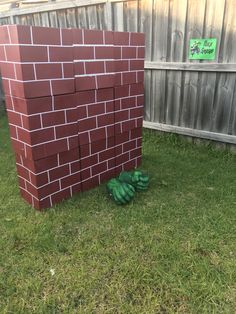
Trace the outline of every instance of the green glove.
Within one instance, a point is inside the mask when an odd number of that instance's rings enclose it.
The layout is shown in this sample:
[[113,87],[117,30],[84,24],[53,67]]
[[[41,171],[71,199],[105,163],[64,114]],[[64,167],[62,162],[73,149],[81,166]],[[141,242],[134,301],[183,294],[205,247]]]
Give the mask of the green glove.
[[132,200],[134,196],[135,192],[135,190],[133,186],[127,183],[123,182],[122,182],[118,179],[111,179],[107,184],[107,188],[109,193],[113,199],[117,204],[122,205],[126,204]]
[[120,181],[125,182],[132,185],[137,191],[144,191],[148,189],[149,183],[149,179],[148,175],[143,174],[141,171],[136,170],[134,171],[128,172],[124,171],[120,173],[119,178]]

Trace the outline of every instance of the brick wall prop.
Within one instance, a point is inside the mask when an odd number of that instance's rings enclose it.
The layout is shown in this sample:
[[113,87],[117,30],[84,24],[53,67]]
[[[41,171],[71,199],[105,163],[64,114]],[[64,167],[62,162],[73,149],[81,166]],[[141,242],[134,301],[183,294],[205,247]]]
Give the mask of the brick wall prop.
[[28,202],[38,209],[49,207],[77,193],[94,187],[117,175],[123,170],[133,169],[140,165],[142,150],[142,131],[144,96],[144,34],[138,33],[91,30],[51,28],[16,25],[0,25],[0,68],[5,95],[12,146],[16,155],[16,164],[21,195]]

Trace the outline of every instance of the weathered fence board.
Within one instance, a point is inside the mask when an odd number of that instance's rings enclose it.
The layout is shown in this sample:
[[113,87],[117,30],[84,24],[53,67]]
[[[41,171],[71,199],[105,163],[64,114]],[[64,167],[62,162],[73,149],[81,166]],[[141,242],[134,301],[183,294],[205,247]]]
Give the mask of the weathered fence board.
[[[149,126],[163,130],[185,134],[195,136],[235,143],[236,132],[236,21],[235,0],[122,0],[74,0],[48,4],[20,9],[16,9],[0,14],[0,24],[6,24],[15,23],[41,26],[62,27],[74,27],[96,29],[110,29],[120,31],[140,31],[146,33],[145,82],[145,119],[150,122]],[[190,38],[212,38],[217,38],[217,49],[215,61],[194,61],[188,59],[188,48]],[[0,99],[2,99],[2,93],[0,88]]]

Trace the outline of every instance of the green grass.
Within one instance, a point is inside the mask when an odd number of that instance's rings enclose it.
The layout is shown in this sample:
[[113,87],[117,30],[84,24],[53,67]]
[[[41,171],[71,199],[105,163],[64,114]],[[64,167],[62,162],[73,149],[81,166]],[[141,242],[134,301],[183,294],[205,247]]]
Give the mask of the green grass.
[[[159,135],[150,131],[144,131],[143,156],[142,169],[147,170],[151,177],[150,189],[145,193],[137,194],[133,202],[123,207],[115,205],[107,196],[104,185],[91,191],[76,196],[42,213],[35,211],[23,201],[19,195],[13,154],[11,150],[5,114],[0,113],[0,260],[0,313],[164,313],[235,313],[236,303],[236,167],[235,156],[206,147],[196,146],[179,140],[177,136]],[[50,269],[55,270],[55,275],[51,274]]]

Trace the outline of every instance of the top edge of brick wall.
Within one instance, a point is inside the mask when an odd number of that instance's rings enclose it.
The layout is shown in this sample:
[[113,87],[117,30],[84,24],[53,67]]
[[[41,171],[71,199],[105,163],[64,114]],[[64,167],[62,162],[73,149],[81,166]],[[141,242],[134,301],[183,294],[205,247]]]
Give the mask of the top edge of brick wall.
[[123,45],[144,45],[144,33],[125,32],[121,32],[100,30],[94,30],[71,28],[58,28],[44,27],[21,25],[13,24],[15,25],[6,25],[0,26],[0,44],[18,44],[53,45],[62,45],[85,44],[100,44]]

